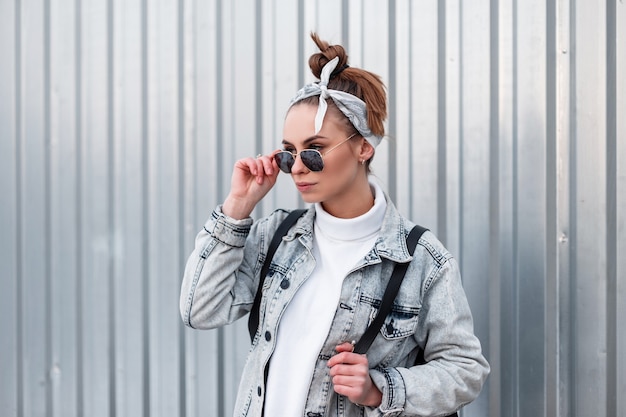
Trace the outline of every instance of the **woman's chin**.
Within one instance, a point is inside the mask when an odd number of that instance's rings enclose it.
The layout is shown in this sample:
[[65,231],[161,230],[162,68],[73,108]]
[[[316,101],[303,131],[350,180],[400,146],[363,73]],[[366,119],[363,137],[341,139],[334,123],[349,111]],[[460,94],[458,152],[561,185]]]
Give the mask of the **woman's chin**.
[[300,192],[300,195],[303,201],[308,204],[313,204],[321,202],[319,201],[321,200],[317,197],[309,193],[306,193]]

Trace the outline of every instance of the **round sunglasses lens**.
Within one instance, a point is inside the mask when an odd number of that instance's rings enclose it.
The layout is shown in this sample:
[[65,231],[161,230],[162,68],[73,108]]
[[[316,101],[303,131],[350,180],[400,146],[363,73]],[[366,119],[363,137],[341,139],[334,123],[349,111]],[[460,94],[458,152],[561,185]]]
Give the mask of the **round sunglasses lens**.
[[312,171],[321,171],[324,167],[323,159],[321,155],[318,151],[314,150],[304,150],[300,152],[300,157],[305,166]]
[[294,163],[294,158],[292,154],[286,151],[281,151],[274,156],[276,162],[279,167],[282,171],[289,174]]

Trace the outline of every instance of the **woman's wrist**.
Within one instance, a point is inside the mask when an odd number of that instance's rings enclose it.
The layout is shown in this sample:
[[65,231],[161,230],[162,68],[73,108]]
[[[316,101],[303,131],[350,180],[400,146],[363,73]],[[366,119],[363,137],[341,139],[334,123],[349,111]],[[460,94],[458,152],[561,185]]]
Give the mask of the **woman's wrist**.
[[377,386],[372,383],[371,387],[369,390],[365,399],[361,405],[370,407],[374,408],[379,407],[382,401],[382,393]]
[[251,203],[245,200],[240,199],[233,197],[229,195],[225,200],[222,206],[222,213],[227,216],[237,220],[241,220],[250,217],[250,216],[256,205],[255,203]]

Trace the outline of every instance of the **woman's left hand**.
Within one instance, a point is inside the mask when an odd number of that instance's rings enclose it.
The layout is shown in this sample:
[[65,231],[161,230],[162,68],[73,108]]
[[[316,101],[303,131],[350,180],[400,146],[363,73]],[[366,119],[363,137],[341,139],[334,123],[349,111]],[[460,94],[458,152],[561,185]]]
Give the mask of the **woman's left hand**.
[[382,393],[373,383],[369,373],[369,364],[366,355],[353,353],[353,345],[347,342],[337,346],[337,354],[330,358],[328,364],[334,386],[334,390],[337,394],[345,396],[353,403],[365,406],[378,407],[382,400]]

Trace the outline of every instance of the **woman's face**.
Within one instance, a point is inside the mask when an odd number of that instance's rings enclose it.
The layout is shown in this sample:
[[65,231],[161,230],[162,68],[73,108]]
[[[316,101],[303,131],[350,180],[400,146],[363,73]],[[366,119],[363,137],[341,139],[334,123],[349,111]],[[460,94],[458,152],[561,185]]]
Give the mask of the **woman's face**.
[[[317,105],[301,104],[292,107],[286,116],[283,133],[283,149],[293,153],[298,153],[306,149],[317,149],[322,155],[324,167],[322,171],[312,171],[304,165],[299,155],[295,159],[290,173],[304,201],[308,203],[323,203],[325,210],[330,211],[328,206],[339,207],[344,204],[359,200],[354,194],[363,193],[363,183],[367,184],[366,167],[359,162],[363,159],[363,149],[370,147],[364,139],[357,134],[350,140],[345,141],[353,133],[346,130],[345,123],[330,108],[327,112],[320,131],[315,135],[314,120],[318,109]],[[370,151],[373,153],[373,149],[366,149],[366,153]]]

